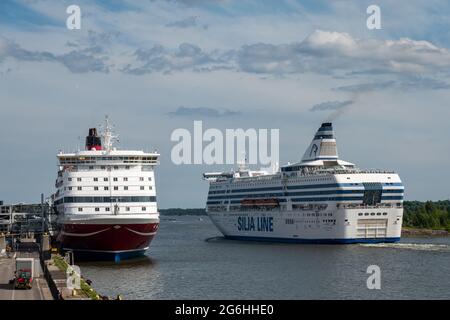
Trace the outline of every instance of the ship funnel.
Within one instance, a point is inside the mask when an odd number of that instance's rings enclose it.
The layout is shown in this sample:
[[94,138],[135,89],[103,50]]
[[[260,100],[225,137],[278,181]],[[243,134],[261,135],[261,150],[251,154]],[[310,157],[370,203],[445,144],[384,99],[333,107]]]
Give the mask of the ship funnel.
[[338,158],[337,148],[336,141],[333,130],[332,123],[328,122],[323,123],[316,133],[310,145],[303,156],[302,162],[318,160],[337,160]]
[[102,150],[102,146],[101,139],[97,134],[97,129],[95,128],[90,128],[89,130],[89,134],[86,138],[86,150]]

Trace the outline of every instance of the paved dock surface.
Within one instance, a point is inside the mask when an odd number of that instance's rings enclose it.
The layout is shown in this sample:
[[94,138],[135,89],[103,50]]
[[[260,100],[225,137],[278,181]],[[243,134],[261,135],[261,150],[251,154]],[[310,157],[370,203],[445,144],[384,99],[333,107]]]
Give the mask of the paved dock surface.
[[[42,276],[34,279],[32,289],[15,289],[13,284],[9,284],[9,280],[14,279],[15,264],[15,260],[12,258],[0,258],[0,300],[51,300],[53,299],[49,289],[46,280]],[[37,257],[37,253],[22,253],[20,252],[16,254],[19,257]]]

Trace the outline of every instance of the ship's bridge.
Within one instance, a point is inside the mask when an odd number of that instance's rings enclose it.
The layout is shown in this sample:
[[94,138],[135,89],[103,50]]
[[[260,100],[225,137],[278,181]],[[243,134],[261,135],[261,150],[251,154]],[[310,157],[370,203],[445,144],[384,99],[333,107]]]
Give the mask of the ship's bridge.
[[338,160],[317,160],[305,162],[300,162],[292,164],[287,165],[282,167],[280,171],[284,172],[298,171],[307,170],[321,168],[331,168],[350,169],[355,168],[355,164],[345,161],[337,159]]
[[63,166],[68,165],[73,165],[94,164],[98,163],[107,164],[136,164],[159,165],[159,154],[155,152],[151,153],[146,153],[142,151],[118,150],[113,150],[109,152],[101,151],[82,151],[75,153],[62,153],[58,154],[59,164]]

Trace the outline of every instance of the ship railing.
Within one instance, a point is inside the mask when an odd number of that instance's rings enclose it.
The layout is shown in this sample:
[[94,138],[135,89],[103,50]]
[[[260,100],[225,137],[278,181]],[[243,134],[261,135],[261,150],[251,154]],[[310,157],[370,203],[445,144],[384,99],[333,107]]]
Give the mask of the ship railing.
[[112,159],[114,160],[96,160],[98,161],[90,160],[74,160],[72,161],[62,160],[61,159],[59,164],[62,166],[79,165],[93,165],[91,164],[100,165],[115,165],[132,164],[153,165],[158,165],[160,162],[157,160],[118,160]]
[[403,203],[398,202],[400,203],[380,203],[375,205],[363,204],[344,204],[340,203],[336,204],[336,206],[339,210],[339,208],[346,209],[371,209],[390,208],[403,208]]
[[305,170],[290,172],[285,172],[283,173],[285,177],[297,177],[312,176],[336,174],[391,174],[396,173],[392,170],[370,169],[365,170],[357,169],[308,169],[310,170]]
[[274,173],[276,174],[271,174],[253,177],[240,177],[232,178],[234,181],[239,182],[247,182],[252,181],[250,182],[262,181],[266,181],[279,180],[281,176],[280,173]]

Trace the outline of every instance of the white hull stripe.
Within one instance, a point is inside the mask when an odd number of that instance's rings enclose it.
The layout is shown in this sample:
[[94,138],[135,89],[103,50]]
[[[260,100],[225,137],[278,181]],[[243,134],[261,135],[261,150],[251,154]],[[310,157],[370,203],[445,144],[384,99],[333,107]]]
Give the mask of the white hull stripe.
[[125,229],[138,235],[145,236],[149,236],[157,234],[155,233],[157,232],[144,233],[133,230],[126,227],[125,228]]
[[90,250],[82,249],[66,248],[62,248],[65,250],[80,251],[87,252],[91,252],[110,253],[121,253],[130,252],[145,251],[149,249],[149,247],[144,247],[146,248],[138,249],[122,250],[116,251],[110,250],[112,251],[106,250]]
[[[112,228],[107,228],[102,230],[90,233],[82,233],[84,234],[77,233],[73,233],[62,231],[62,234],[67,236],[80,237],[87,237],[95,235],[106,231]],[[129,231],[141,236],[151,236],[156,234],[156,232],[145,233],[139,232],[128,228],[124,228],[127,229]]]
[[107,228],[102,230],[90,233],[82,233],[84,234],[77,233],[73,233],[62,231],[63,236],[64,235],[76,237],[86,237],[95,235],[101,233],[110,229],[111,228]]

